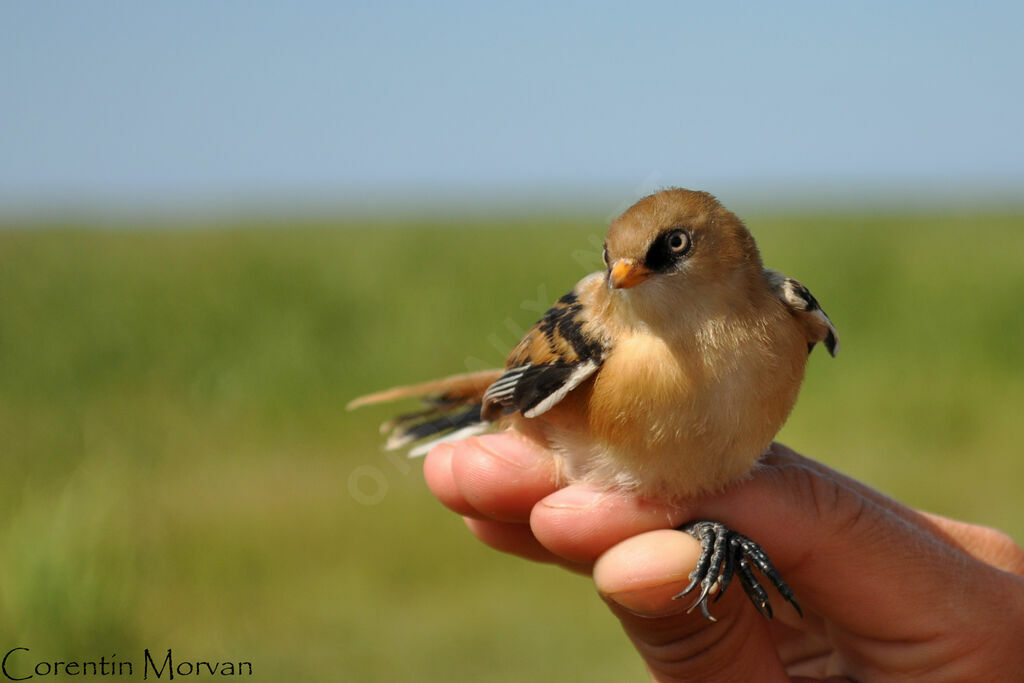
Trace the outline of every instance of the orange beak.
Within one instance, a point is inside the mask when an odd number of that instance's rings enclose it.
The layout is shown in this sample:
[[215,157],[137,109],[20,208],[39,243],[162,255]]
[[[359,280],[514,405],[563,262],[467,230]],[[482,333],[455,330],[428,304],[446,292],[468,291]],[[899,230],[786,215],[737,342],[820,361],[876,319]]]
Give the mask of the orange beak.
[[612,268],[609,275],[611,286],[615,289],[619,289],[630,288],[646,280],[653,272],[647,267],[632,260],[617,260]]

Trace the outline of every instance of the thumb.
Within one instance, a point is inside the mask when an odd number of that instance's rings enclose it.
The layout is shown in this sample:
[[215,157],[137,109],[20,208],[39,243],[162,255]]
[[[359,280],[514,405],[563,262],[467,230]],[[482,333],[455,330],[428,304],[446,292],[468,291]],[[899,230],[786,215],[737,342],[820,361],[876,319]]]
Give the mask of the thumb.
[[644,660],[654,680],[734,680],[789,681],[779,659],[765,620],[755,611],[743,604],[746,598],[742,591],[728,591],[714,604],[713,611],[719,622],[708,622],[698,609],[689,611],[696,595],[673,599],[689,584],[689,572],[696,566],[701,545],[688,534],[673,530],[655,530],[632,537],[612,547],[597,560],[593,574],[596,587],[618,618]]

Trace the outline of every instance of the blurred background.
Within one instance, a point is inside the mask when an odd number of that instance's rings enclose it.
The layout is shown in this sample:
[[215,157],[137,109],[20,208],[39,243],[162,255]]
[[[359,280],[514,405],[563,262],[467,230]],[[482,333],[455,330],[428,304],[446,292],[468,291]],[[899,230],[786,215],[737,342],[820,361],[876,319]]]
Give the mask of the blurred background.
[[4,3],[0,10],[0,408],[0,649],[31,647],[27,660],[140,660],[143,647],[197,660],[250,660],[258,680],[644,680],[644,671],[586,579],[482,548],[425,490],[420,463],[382,452],[376,428],[389,409],[345,413],[345,402],[366,391],[499,363],[544,308],[600,263],[600,243],[609,219],[642,195],[668,185],[710,190],[747,220],[768,263],[810,286],[843,334],[840,357],[813,354],[801,400],[779,439],[918,508],[998,527],[1023,540],[1024,362],[1018,348],[1024,335],[1024,137],[1020,133],[1023,9],[1019,3],[921,3],[834,5],[807,2],[743,8],[682,3],[482,6],[475,3]]

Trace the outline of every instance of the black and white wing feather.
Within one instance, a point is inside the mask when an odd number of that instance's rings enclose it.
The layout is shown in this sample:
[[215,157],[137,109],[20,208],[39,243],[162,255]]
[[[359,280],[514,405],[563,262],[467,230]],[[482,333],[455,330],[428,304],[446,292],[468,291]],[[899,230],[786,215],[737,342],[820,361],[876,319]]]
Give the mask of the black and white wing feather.
[[570,392],[589,378],[599,369],[607,354],[608,344],[603,334],[584,314],[584,307],[580,300],[579,290],[588,280],[584,280],[577,288],[564,296],[550,308],[509,355],[506,372],[490,386],[484,396],[482,415],[486,419],[519,411],[525,418],[534,418],[542,415],[556,405]]
[[764,273],[777,297],[803,322],[808,334],[809,351],[817,341],[823,342],[831,356],[836,357],[840,345],[838,332],[816,299],[806,287],[796,280],[774,270],[766,269]]

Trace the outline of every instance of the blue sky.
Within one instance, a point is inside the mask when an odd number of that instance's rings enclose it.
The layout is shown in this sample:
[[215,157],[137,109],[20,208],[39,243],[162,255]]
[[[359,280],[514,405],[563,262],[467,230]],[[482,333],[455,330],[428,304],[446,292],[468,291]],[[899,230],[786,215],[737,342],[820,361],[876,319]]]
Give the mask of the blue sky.
[[837,192],[926,187],[936,192],[1024,189],[1024,4],[1018,2],[704,3],[510,3],[496,8],[483,3],[229,2],[34,2],[0,5],[4,37],[0,44],[0,209],[80,202],[102,205],[297,201],[378,202],[389,193],[401,199],[605,192],[627,195],[643,184],[675,184],[718,191],[733,187],[777,189],[797,195],[827,186]]

